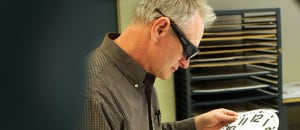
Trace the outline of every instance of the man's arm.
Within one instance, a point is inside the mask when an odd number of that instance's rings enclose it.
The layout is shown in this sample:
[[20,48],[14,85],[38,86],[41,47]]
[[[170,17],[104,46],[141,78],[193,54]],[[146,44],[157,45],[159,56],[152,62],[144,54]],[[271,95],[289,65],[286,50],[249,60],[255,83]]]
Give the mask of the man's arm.
[[162,129],[165,130],[196,130],[194,118],[188,118],[190,119],[186,119],[181,121],[172,122],[162,123]]
[[85,104],[84,115],[82,119],[83,119],[81,126],[81,130],[111,130],[111,126],[108,120],[107,116],[108,116],[107,114],[101,105],[102,104],[98,101],[88,100],[86,100]]
[[234,112],[230,110],[224,109],[216,109],[203,114],[197,116],[193,118],[191,118],[184,120],[171,123],[163,123],[162,128],[164,130],[218,130],[223,127],[227,124],[232,122],[236,120],[238,116],[237,113]]

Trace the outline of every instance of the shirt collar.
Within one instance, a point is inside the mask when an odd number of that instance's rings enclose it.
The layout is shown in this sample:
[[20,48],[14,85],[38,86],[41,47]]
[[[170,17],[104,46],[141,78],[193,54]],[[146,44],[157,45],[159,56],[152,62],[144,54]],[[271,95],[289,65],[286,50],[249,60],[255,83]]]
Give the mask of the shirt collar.
[[143,82],[146,77],[146,73],[148,75],[150,74],[146,72],[141,65],[140,65],[135,61],[121,48],[116,44],[113,40],[117,38],[120,34],[114,33],[109,33],[105,36],[102,47],[104,52],[113,62],[116,66],[121,72],[124,76],[128,78],[128,79],[132,84],[134,87],[142,86]]

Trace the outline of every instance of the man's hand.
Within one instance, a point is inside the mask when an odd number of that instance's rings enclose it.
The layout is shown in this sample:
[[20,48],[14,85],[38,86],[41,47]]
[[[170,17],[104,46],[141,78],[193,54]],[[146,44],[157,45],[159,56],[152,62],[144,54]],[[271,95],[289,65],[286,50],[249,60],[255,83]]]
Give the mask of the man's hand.
[[224,109],[216,109],[203,114],[199,115],[195,117],[195,125],[197,130],[218,130],[220,129],[229,123],[233,122],[234,121],[238,118],[238,114],[235,112],[230,110]]

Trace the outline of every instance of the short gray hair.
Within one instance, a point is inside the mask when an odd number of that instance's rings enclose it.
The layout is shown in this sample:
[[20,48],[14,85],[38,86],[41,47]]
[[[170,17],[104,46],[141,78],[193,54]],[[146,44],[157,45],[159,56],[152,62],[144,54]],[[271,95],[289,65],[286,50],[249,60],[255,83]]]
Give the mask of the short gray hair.
[[155,8],[157,8],[167,16],[171,18],[183,31],[187,24],[187,22],[191,17],[191,16],[195,15],[196,11],[198,11],[202,18],[204,23],[205,28],[212,24],[216,18],[216,17],[212,8],[208,5],[207,0],[140,0],[137,5],[135,11],[133,15],[133,20],[134,22],[138,22],[144,24],[146,24],[150,22],[154,19],[160,17],[161,15],[155,11]]

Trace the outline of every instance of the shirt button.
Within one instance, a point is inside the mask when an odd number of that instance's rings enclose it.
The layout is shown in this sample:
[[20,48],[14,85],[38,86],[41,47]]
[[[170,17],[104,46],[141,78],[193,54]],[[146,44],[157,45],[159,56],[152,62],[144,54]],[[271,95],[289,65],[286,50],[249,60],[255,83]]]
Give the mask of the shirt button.
[[137,88],[140,86],[137,84],[135,84],[134,87]]

